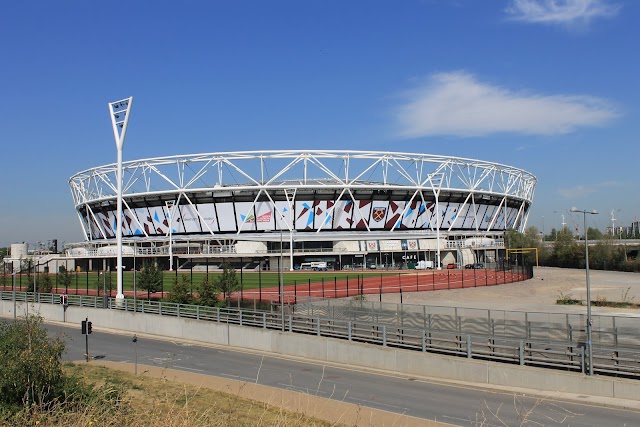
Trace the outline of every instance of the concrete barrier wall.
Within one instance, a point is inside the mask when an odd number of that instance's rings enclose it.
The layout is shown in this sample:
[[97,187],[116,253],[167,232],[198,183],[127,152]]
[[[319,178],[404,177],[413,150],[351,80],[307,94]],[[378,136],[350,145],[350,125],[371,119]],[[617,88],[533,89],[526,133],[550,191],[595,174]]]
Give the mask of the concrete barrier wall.
[[[320,362],[327,362],[350,366],[375,369],[411,375],[470,382],[485,385],[505,386],[636,400],[640,397],[640,381],[605,377],[590,377],[582,374],[454,357],[370,345],[329,338],[212,322],[164,316],[71,306],[65,312],[62,306],[55,304],[18,303],[16,313],[20,316],[37,313],[47,320],[66,322],[80,327],[80,322],[86,318],[91,320],[95,328],[104,328],[183,339],[299,357]],[[13,301],[0,301],[0,315],[13,318]]]

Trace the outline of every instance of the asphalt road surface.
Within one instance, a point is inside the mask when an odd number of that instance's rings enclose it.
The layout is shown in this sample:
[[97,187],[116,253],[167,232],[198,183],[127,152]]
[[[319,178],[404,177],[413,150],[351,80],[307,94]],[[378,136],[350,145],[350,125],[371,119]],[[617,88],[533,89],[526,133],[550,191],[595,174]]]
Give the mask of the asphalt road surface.
[[[134,363],[137,345],[137,360],[139,364],[152,365],[251,382],[282,388],[417,417],[462,425],[629,426],[640,425],[640,413],[632,411],[558,401],[519,396],[508,393],[426,381],[413,378],[393,376],[333,367],[218,347],[202,346],[175,340],[162,340],[140,337],[135,345],[132,341],[133,334],[119,334],[96,331],[94,326],[94,331],[89,337],[89,354],[95,358],[118,362]],[[66,360],[83,360],[85,352],[85,338],[81,333],[79,324],[69,327],[47,324],[47,328],[51,336],[63,336],[67,343]],[[521,417],[532,407],[527,423],[521,424]]]

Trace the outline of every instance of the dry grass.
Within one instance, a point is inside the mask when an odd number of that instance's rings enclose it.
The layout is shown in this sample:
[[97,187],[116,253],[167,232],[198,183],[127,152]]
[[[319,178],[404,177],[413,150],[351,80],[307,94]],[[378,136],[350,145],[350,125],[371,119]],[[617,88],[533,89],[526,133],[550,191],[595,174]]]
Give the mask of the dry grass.
[[182,427],[201,426],[326,426],[335,425],[294,412],[289,412],[267,404],[242,398],[235,394],[198,387],[169,380],[142,375],[136,376],[128,373],[97,366],[79,365],[67,365],[66,368],[90,383],[107,390],[120,389],[124,391],[122,400],[107,411],[100,402],[85,407],[73,409],[58,407],[46,413],[31,413],[23,419],[24,425],[36,425],[41,427],[58,426],[115,426],[119,427],[134,426]]

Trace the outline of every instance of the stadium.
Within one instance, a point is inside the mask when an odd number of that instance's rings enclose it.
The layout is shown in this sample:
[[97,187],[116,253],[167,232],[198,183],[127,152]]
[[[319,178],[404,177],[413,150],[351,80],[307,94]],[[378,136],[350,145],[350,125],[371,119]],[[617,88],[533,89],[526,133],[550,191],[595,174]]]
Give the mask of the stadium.
[[[454,263],[459,267],[477,262],[496,262],[504,248],[503,233],[508,228],[524,230],[536,185],[536,177],[521,169],[501,164],[465,158],[412,153],[335,150],[274,150],[224,152],[152,158],[123,162],[123,264],[125,269],[133,268],[136,258],[155,258],[166,269],[215,267],[225,259],[246,269],[277,270],[282,259],[282,268],[291,270],[324,263],[331,269],[392,268],[414,268],[419,265],[437,268]],[[85,238],[84,242],[68,245],[65,252],[80,268],[94,269],[93,260],[115,258],[117,190],[116,163],[84,170],[70,178],[69,183],[78,218]]]

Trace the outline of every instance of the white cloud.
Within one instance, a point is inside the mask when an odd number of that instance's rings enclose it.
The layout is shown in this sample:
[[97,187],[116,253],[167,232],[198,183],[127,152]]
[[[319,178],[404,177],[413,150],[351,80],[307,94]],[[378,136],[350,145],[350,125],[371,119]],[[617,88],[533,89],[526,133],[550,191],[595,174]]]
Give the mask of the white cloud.
[[396,118],[400,127],[400,135],[404,137],[417,137],[434,135],[479,136],[503,132],[537,135],[565,134],[584,126],[602,126],[617,116],[615,109],[606,101],[595,97],[571,95],[544,95],[516,92],[477,81],[472,75],[462,72],[446,72],[432,75],[425,84],[405,94],[409,100],[396,111]]
[[605,0],[512,0],[511,4],[507,7],[506,12],[512,19],[532,23],[565,24],[572,24],[576,23],[587,24],[593,19],[599,17],[608,17],[616,15],[621,7],[617,5],[610,4]]
[[557,190],[560,195],[565,198],[570,199],[575,199],[584,197],[600,191],[617,187],[621,187],[623,184],[619,182],[615,181],[607,181],[599,183],[584,186],[586,185],[579,185],[574,187],[566,188],[560,188]]

